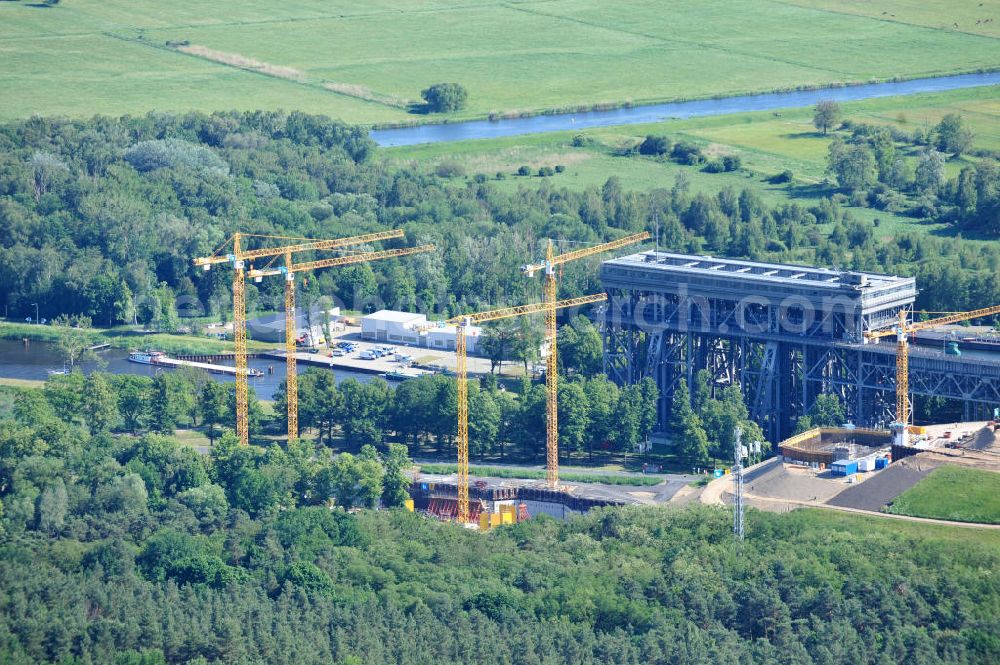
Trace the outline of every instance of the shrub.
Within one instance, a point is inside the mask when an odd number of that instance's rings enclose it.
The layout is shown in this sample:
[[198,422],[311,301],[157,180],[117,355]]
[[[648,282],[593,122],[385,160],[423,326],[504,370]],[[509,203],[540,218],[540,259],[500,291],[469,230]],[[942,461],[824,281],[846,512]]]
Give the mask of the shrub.
[[732,172],[740,170],[741,166],[741,157],[734,155],[727,155],[722,158],[722,162],[725,172]]
[[725,171],[724,163],[720,160],[711,160],[704,166],[703,171],[709,173],[721,173]]
[[446,160],[439,163],[435,169],[435,174],[440,177],[447,178],[459,177],[464,176],[466,172],[464,166],[456,161],[452,160]]
[[503,180],[506,178],[506,174],[503,172],[499,171],[495,174],[495,178],[498,180]]
[[544,166],[538,169],[537,175],[541,177],[546,177],[554,175],[555,171],[552,167]]
[[581,134],[578,134],[573,137],[571,144],[574,147],[582,147],[593,144],[593,139],[585,135]]
[[791,170],[787,169],[769,178],[769,182],[773,184],[782,184],[791,182],[793,178],[793,174]]
[[486,174],[479,173],[474,176],[474,181],[478,184],[483,184],[488,180]]
[[523,165],[517,170],[517,175],[522,176],[529,176],[531,173],[531,169],[528,165]]
[[555,172],[557,173],[561,173],[565,172],[566,168],[564,165],[556,165],[555,168]]
[[692,144],[684,143],[676,143],[671,150],[671,157],[681,163],[689,165],[698,165],[704,161],[704,157],[699,147]]
[[421,97],[426,101],[426,107],[429,112],[452,112],[462,109],[467,102],[468,92],[460,83],[439,83],[430,86],[421,92]]
[[644,140],[639,146],[639,153],[645,155],[663,155],[669,153],[672,147],[670,140],[664,136],[647,135]]

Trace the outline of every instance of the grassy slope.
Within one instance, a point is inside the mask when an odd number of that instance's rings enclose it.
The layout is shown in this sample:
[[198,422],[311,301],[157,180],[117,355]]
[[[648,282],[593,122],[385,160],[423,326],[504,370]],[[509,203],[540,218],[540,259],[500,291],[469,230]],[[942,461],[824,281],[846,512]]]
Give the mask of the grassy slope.
[[[884,519],[873,521],[872,517],[819,509],[800,509],[782,516],[794,520],[803,520],[812,528],[833,532],[838,531],[863,532],[877,531],[899,535],[926,544],[935,543],[948,546],[958,544],[959,546],[972,545],[984,546],[993,549],[1000,548],[1000,530],[992,529],[979,529],[957,526],[948,526],[936,524]],[[748,530],[748,537],[752,538],[752,530]],[[751,511],[751,516],[757,511]]]
[[[654,0],[612,4],[598,0],[528,0],[521,2],[390,0],[362,3],[317,0],[280,4],[256,0],[210,3],[182,0],[165,4],[144,0],[74,0],[49,9],[26,2],[0,2],[0,55],[8,65],[0,71],[0,117],[61,113],[77,115],[187,109],[292,108],[324,113],[359,123],[415,118],[399,108],[321,89],[326,82],[363,86],[389,98],[416,99],[425,85],[442,80],[462,81],[472,92],[466,116],[518,109],[533,110],[603,102],[644,101],[698,97],[881,78],[924,76],[1000,66],[992,26],[974,34],[939,28],[917,17],[909,23],[853,14],[772,1],[736,0],[727,4],[685,0],[665,5]],[[307,84],[247,72],[164,48],[166,40],[180,40],[302,71]],[[976,0],[933,1],[922,4],[941,15],[972,16],[979,11]],[[894,0],[893,5],[912,7],[915,0]]]
[[1000,524],[1000,474],[971,468],[955,466],[942,466],[932,472],[918,484],[898,497],[889,508],[889,512],[897,514],[969,522]]
[[[551,177],[552,186],[578,189],[601,184],[611,175],[619,177],[626,188],[670,187],[680,171],[689,177],[692,191],[717,191],[727,186],[755,188],[765,201],[773,204],[796,198],[808,203],[809,187],[826,179],[825,165],[830,138],[821,136],[811,124],[811,108],[787,109],[779,113],[762,112],[668,121],[657,123],[451,143],[423,145],[387,149],[383,152],[391,162],[435,165],[444,161],[460,162],[469,174],[483,173],[492,176],[500,170],[508,176],[497,186],[513,189],[526,184],[537,185],[538,178],[511,177],[521,164],[533,167],[566,165],[566,172]],[[931,128],[946,113],[960,113],[975,133],[974,147],[1000,151],[1000,85],[939,93],[877,99],[844,104],[845,117],[858,121],[897,126],[905,131]],[[710,154],[737,154],[752,174],[703,174],[699,169],[641,157],[620,157],[613,154],[620,146],[632,144],[648,134],[661,134],[700,143]],[[881,220],[883,232],[891,234],[901,230],[939,231],[941,227],[898,215],[867,209],[853,209],[856,218]],[[796,178],[795,189],[767,183],[766,178],[785,169],[792,170]],[[579,132],[595,140],[593,145],[581,148],[571,146],[573,136]],[[969,160],[952,160],[946,165],[951,176]]]

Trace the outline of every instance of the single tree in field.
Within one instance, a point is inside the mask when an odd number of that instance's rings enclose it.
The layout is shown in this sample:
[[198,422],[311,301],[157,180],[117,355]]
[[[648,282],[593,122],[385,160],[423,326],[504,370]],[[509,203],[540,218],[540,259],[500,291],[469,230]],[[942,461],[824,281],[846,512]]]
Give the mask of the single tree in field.
[[840,105],[837,102],[830,100],[819,101],[814,110],[813,124],[816,128],[822,130],[825,136],[828,133],[829,129],[833,127],[840,121],[842,114]]
[[962,117],[957,114],[951,113],[944,116],[934,130],[936,137],[936,147],[938,151],[951,154],[956,157],[960,155],[969,148],[973,139],[973,133],[964,124]]
[[469,94],[463,85],[456,83],[439,83],[430,86],[421,92],[421,97],[426,101],[426,107],[429,112],[450,112],[462,109],[465,105]]

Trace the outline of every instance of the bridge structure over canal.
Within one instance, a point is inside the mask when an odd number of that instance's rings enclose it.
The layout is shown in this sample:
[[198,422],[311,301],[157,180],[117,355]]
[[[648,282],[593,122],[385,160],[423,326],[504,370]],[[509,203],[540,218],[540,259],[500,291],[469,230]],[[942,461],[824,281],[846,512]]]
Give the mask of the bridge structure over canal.
[[[866,342],[864,332],[893,327],[901,309],[912,309],[917,292],[914,278],[703,256],[648,251],[602,262],[601,281],[609,296],[604,315],[605,369],[610,379],[623,386],[652,376],[661,391],[658,409],[659,429],[666,430],[674,391],[682,378],[692,385],[699,370],[708,370],[716,387],[739,382],[752,416],[773,442],[789,434],[797,417],[808,411],[820,394],[831,393],[841,397],[851,421],[862,426],[883,426],[895,420],[895,344]],[[1000,353],[951,356],[929,348],[911,348],[909,368],[911,393],[963,401],[969,421],[1000,407]]]

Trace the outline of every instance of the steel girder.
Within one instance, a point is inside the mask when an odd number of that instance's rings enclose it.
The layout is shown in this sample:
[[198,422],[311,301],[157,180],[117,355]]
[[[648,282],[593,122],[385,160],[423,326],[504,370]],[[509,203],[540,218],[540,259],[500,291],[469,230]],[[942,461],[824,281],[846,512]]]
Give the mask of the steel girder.
[[[752,416],[773,441],[787,434],[795,419],[810,409],[819,394],[834,393],[843,401],[848,419],[862,426],[886,425],[895,419],[895,351],[829,338],[829,330],[846,330],[846,316],[833,311],[812,322],[803,321],[800,333],[789,336],[787,327],[796,325],[796,313],[754,304],[738,306],[731,300],[611,288],[604,321],[605,369],[610,379],[623,386],[651,376],[660,389],[658,430],[667,429],[673,394],[681,377],[691,386],[698,371],[707,368],[716,387],[739,381]],[[970,413],[1000,405],[1000,365],[971,358],[950,359],[911,348],[910,385],[914,394],[962,400]]]

